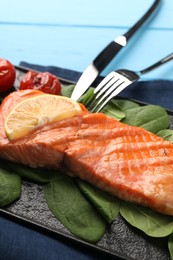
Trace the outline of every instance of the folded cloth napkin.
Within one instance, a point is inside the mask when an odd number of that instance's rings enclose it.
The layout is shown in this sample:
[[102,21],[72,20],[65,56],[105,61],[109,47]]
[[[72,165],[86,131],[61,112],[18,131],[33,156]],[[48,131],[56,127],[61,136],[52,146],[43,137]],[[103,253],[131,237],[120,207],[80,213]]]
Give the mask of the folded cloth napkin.
[[[167,109],[173,111],[173,81],[167,80],[150,80],[148,81],[139,81],[132,84],[127,88],[119,94],[120,97],[132,99],[143,102],[162,106]],[[21,62],[20,65],[28,68],[40,71],[47,71],[54,74],[58,77],[65,79],[72,82],[77,82],[81,74],[82,73],[78,72],[58,67],[50,66],[44,66],[32,64],[25,62]],[[99,83],[102,78],[103,77],[99,77],[93,84],[93,86],[95,86]]]

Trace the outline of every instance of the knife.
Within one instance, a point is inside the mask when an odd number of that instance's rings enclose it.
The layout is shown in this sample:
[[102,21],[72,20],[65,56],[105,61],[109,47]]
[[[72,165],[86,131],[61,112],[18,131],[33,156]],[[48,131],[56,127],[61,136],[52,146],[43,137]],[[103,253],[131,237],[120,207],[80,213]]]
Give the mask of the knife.
[[142,18],[135,23],[126,33],[118,37],[107,45],[98,55],[89,66],[88,66],[79,79],[75,87],[71,96],[72,100],[78,100],[82,95],[91,85],[97,77],[109,63],[120,50],[127,45],[127,42],[133,35],[144,23],[150,16],[159,4],[161,0],[155,0],[151,7],[148,10],[142,17]]

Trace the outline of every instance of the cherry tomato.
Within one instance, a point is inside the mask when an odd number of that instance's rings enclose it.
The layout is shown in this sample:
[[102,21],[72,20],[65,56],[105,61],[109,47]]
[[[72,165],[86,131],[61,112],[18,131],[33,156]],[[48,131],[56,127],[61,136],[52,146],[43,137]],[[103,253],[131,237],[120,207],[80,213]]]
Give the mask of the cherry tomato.
[[29,89],[36,89],[49,94],[54,94],[59,95],[61,91],[61,86],[59,81],[57,77],[52,74],[48,72],[39,73],[32,71],[28,71],[24,76],[20,84],[20,90]]
[[16,74],[14,66],[7,60],[6,59],[0,58],[0,93],[5,92],[10,89],[13,85],[15,80]]

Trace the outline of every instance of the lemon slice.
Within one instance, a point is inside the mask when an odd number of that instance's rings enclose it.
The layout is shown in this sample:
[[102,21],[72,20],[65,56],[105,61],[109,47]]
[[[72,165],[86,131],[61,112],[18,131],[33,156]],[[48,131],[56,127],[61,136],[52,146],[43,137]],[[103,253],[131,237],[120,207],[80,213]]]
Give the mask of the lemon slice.
[[82,110],[79,104],[71,99],[66,97],[56,95],[48,94],[43,94],[45,95],[40,95],[25,99],[17,104],[11,111],[8,115],[5,121],[4,126],[6,134],[9,140],[13,140],[20,137],[24,136],[37,127],[44,124],[64,119],[79,114]]

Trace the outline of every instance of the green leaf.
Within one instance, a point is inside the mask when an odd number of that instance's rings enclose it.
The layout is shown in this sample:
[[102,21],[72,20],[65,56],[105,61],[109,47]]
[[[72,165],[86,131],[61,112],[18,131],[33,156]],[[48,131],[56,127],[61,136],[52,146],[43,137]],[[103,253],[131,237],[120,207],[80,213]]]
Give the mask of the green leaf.
[[120,213],[125,220],[133,226],[139,229],[148,235],[154,237],[165,237],[172,233],[173,231],[173,217],[171,216],[163,215],[153,211],[151,209],[140,206],[136,205],[138,206],[128,203],[122,203],[122,205],[120,209]]
[[121,121],[124,123],[133,126],[138,126],[143,128],[151,132],[156,133],[160,131],[161,130],[166,129],[169,125],[169,117],[166,111],[166,110],[159,106],[153,105],[146,105],[148,106],[143,106],[130,109],[129,109],[125,111],[126,117]]
[[50,179],[52,175],[52,173],[55,171],[51,170],[36,168],[32,169],[32,168],[19,165],[15,165],[15,172],[19,175],[24,179],[38,183],[44,183],[42,184],[49,182]]
[[20,197],[21,189],[21,181],[20,177],[12,172],[8,172],[2,169],[0,169],[0,207],[3,207],[13,202]]
[[81,190],[84,194],[91,202],[105,219],[108,223],[111,223],[119,213],[120,205],[120,200],[119,200],[103,191],[94,187],[87,183],[83,181],[78,179],[77,182],[78,185]]
[[74,179],[59,173],[57,176],[51,179],[50,183],[44,186],[44,194],[49,208],[58,220],[65,226],[76,236],[84,240],[91,242],[97,242],[105,232],[106,223],[103,219],[87,199],[83,195],[75,183]]
[[79,98],[78,102],[82,103],[85,107],[86,106],[91,103],[94,97],[94,88],[90,87],[86,93]]
[[102,109],[101,113],[102,112],[107,115],[118,120],[123,120],[121,119],[125,118],[125,114],[117,103],[113,100],[112,100]]
[[7,171],[12,171],[17,174],[24,179],[38,183],[44,183],[42,184],[49,182],[51,176],[56,174],[56,172],[52,170],[51,171],[46,169],[38,168],[32,168],[28,166],[26,166],[19,164],[10,162],[6,163],[6,161],[0,160],[1,168],[2,168]]
[[159,136],[166,140],[167,140],[173,143],[173,130],[169,129],[165,129],[160,131],[156,134]]
[[168,247],[171,259],[173,259],[173,234],[171,234],[168,239]]
[[121,110],[125,112],[126,110],[139,107],[141,106],[135,102],[129,100],[119,99],[115,99],[114,101],[121,109]]
[[73,84],[70,85],[62,87],[61,91],[61,95],[64,96],[69,97],[70,98],[74,89],[75,85]]

